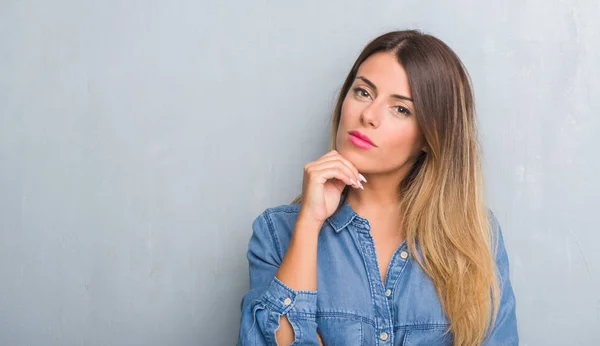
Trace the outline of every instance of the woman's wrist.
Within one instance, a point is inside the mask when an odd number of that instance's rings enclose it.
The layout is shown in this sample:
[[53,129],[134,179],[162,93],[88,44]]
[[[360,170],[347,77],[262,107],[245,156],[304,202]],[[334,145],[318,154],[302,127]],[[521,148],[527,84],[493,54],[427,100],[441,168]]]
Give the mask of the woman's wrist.
[[296,225],[301,225],[301,227],[309,228],[310,229],[314,229],[316,228],[320,230],[321,227],[325,220],[321,220],[316,218],[308,212],[302,208],[301,208],[299,212],[297,220]]

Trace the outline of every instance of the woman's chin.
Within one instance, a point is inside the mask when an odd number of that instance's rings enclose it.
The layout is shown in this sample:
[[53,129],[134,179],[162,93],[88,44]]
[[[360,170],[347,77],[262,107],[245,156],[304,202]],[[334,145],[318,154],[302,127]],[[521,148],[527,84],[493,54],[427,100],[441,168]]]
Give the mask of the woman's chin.
[[370,167],[369,158],[363,153],[358,152],[355,150],[341,147],[341,148],[337,150],[340,155],[346,159],[353,165],[354,165],[359,172],[368,167]]

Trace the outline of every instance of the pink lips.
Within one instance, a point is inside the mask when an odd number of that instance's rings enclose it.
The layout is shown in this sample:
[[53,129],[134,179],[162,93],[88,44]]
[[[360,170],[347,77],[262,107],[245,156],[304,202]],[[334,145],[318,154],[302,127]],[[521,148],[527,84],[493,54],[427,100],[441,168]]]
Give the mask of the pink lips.
[[371,148],[375,146],[373,142],[365,135],[357,131],[353,131],[349,132],[349,138],[352,143],[356,146],[363,149],[367,149]]

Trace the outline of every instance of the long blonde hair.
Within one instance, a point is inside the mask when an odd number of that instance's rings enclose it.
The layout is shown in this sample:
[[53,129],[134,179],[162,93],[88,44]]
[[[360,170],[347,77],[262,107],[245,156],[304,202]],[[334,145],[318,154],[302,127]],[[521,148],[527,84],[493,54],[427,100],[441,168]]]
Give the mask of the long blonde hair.
[[[412,93],[417,121],[428,147],[428,152],[422,152],[398,188],[399,205],[408,247],[424,272],[432,278],[443,309],[451,323],[447,332],[453,333],[454,346],[479,345],[484,341],[495,322],[500,300],[500,292],[488,211],[484,201],[484,184],[481,166],[473,96],[470,78],[464,66],[453,50],[436,37],[412,30],[390,32],[376,38],[365,47],[355,62],[340,91],[333,116],[330,148],[335,150],[335,141],[343,102],[356,76],[359,66],[371,55],[378,52],[393,52],[406,71]],[[301,194],[292,203],[301,202]],[[418,242],[420,253],[416,252]]]

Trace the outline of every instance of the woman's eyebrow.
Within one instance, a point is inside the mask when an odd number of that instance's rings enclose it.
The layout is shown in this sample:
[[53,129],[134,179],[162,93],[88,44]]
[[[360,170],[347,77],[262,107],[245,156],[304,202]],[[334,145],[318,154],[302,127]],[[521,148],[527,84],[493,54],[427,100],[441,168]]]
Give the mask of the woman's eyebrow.
[[[377,92],[377,88],[374,83],[373,83],[369,80],[366,78],[362,76],[358,76],[354,79],[360,79],[362,80],[367,84],[376,92]],[[392,97],[403,100],[407,100],[413,102],[414,102],[413,99],[410,98],[406,96],[396,94],[392,94],[391,97]]]

